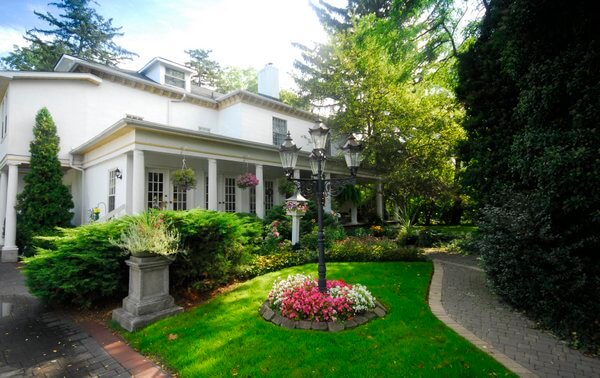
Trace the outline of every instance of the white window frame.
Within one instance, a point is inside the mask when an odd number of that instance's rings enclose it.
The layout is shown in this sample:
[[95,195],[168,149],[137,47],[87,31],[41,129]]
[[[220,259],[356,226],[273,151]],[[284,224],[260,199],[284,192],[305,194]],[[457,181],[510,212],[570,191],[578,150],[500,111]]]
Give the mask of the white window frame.
[[114,168],[109,171],[108,189],[107,212],[108,213],[116,209],[116,181],[117,180],[116,173],[117,168]]
[[287,120],[280,118],[276,117],[272,117],[272,129],[273,145],[277,146],[281,146],[286,138],[288,129],[287,126]]
[[[186,84],[185,73],[182,71],[177,70],[169,67],[165,67],[165,72],[164,76],[165,80],[165,84],[184,89],[186,88]],[[171,74],[174,73],[182,75],[182,77],[178,77],[178,76]],[[172,82],[168,82],[169,79]],[[180,83],[181,85],[177,84]]]

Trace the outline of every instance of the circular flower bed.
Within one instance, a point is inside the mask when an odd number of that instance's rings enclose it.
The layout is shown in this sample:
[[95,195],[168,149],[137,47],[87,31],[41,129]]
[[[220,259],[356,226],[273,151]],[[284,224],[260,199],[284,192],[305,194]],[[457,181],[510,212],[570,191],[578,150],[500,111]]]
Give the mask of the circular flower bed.
[[[289,275],[286,279],[277,279],[274,283],[267,300],[260,311],[265,319],[288,328],[294,328],[333,329],[326,323],[334,323],[347,322],[351,327],[363,323],[376,316],[384,316],[386,312],[382,305],[378,303],[365,286],[358,284],[350,285],[341,280],[333,280],[327,281],[327,293],[319,292],[317,280],[308,275],[303,274]],[[339,330],[350,327],[341,325]],[[314,324],[323,323],[324,327]],[[299,327],[296,323],[302,323]]]

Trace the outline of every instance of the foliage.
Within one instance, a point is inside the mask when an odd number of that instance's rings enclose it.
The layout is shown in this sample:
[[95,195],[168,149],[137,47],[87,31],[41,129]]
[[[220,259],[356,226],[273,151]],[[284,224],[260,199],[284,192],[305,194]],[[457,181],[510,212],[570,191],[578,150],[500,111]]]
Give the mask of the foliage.
[[268,300],[271,307],[281,312],[281,316],[294,320],[311,320],[322,321],[349,320],[355,315],[375,307],[375,299],[365,287],[359,284],[349,285],[342,280],[330,280],[326,281],[327,293],[320,293],[317,281],[310,276],[302,274],[296,274],[283,279],[276,280],[268,296]]
[[295,108],[310,111],[310,102],[305,98],[301,96],[296,92],[291,90],[281,89],[279,94],[281,102],[282,102]]
[[510,303],[527,310],[562,335],[577,334],[580,341],[595,349],[599,344],[600,324],[597,320],[599,297],[600,251],[600,191],[600,135],[597,130],[600,119],[600,52],[596,30],[600,20],[591,3],[579,2],[504,0],[491,3],[472,48],[460,58],[458,94],[467,108],[466,129],[470,140],[462,150],[467,166],[466,181],[482,208],[479,250],[484,256],[485,268],[495,289]]
[[180,255],[171,266],[171,282],[174,289],[193,287],[200,290],[212,289],[228,282],[237,275],[244,260],[246,251],[242,244],[256,239],[257,226],[248,227],[248,222],[252,218],[236,216],[236,214],[196,209],[187,211],[164,211],[164,219],[175,227],[181,235],[182,248],[185,253]]
[[112,244],[124,250],[134,256],[158,255],[168,257],[176,254],[180,251],[179,247],[180,239],[179,233],[170,226],[164,219],[163,214],[151,210],[134,217],[129,217],[124,219],[127,225],[120,236],[117,240],[109,240]]
[[286,179],[279,179],[278,182],[278,188],[279,194],[289,197],[293,195],[296,191],[296,187],[293,183]]
[[184,169],[179,169],[172,172],[171,177],[172,182],[174,186],[178,186],[187,189],[195,188],[197,183],[197,179],[194,172],[191,168],[182,168]]
[[215,87],[220,78],[221,70],[219,63],[209,58],[209,56],[212,50],[200,49],[194,49],[190,50],[185,50],[185,53],[189,56],[190,60],[184,64],[196,72],[192,76],[192,82],[199,86],[204,86]]
[[259,92],[258,91],[257,71],[251,67],[244,68],[229,66],[222,70],[216,85],[216,90],[221,93],[228,93],[237,90],[246,90],[255,93]]
[[[414,376],[416,371],[424,377],[443,376],[453,377],[472,376],[512,376],[510,372],[488,355],[466,341],[435,318],[428,307],[426,299],[432,268],[430,262],[417,263],[358,263],[328,264],[328,278],[333,279],[344,279],[349,283],[359,282],[367,286],[372,292],[389,310],[385,318],[372,321],[366,326],[333,334],[326,332],[291,331],[265,321],[257,315],[257,310],[265,299],[275,278],[303,272],[317,275],[317,265],[292,268],[262,276],[241,284],[234,290],[218,296],[198,307],[159,321],[136,333],[122,333],[132,346],[143,354],[156,356],[181,377],[204,377],[237,375],[241,377],[272,376],[310,376],[317,372],[325,376],[354,377],[377,376]],[[177,339],[167,340],[169,334],[177,335]]]
[[[345,236],[345,232],[343,227],[324,227],[324,235],[325,247],[326,249],[330,248],[333,243],[338,240],[342,240]],[[317,250],[318,246],[318,231],[316,226],[311,228],[311,231],[302,235],[300,239],[300,245],[304,248],[311,250]]]
[[[452,74],[444,64],[432,63],[426,67],[420,67],[421,59],[417,43],[403,42],[414,39],[417,30],[397,30],[393,19],[378,19],[373,16],[366,16],[354,21],[351,31],[332,34],[329,44],[312,47],[301,46],[302,59],[294,64],[299,72],[295,78],[303,96],[310,98],[314,107],[326,108],[333,113],[328,122],[335,135],[339,137],[352,133],[358,133],[365,148],[363,166],[374,170],[385,177],[385,191],[397,201],[402,201],[415,196],[434,198],[456,191],[455,182],[456,167],[451,158],[455,155],[456,144],[465,137],[460,124],[463,112],[452,91]],[[390,45],[403,45],[395,51],[389,51]],[[416,66],[421,72],[430,74],[415,75]]]
[[42,21],[49,25],[48,29],[34,28],[27,31],[24,38],[30,45],[25,47],[14,46],[14,50],[7,56],[2,58],[2,62],[11,69],[22,70],[51,71],[62,54],[70,54],[80,58],[107,65],[116,66],[119,62],[132,58],[135,54],[117,45],[112,39],[123,35],[120,27],[114,27],[111,19],[105,20],[92,6],[95,2],[88,0],[58,0],[49,4],[63,12],[56,16],[49,12],[43,13],[34,11],[35,15]]
[[30,170],[24,178],[25,186],[22,192],[18,195],[16,208],[18,212],[17,231],[17,242],[21,251],[27,256],[32,255],[34,251],[30,248],[31,236],[47,232],[57,226],[62,227],[69,226],[73,215],[70,211],[74,206],[69,190],[62,182],[61,164],[58,158],[60,142],[53,119],[46,108],[42,108],[36,115],[36,123],[33,129],[33,139],[30,144]]
[[127,224],[121,220],[116,220],[105,223],[95,223],[71,229],[62,229],[51,237],[37,237],[33,240],[38,247],[35,255],[24,259],[25,264],[23,269],[30,292],[47,303],[54,305],[67,305],[79,307],[89,307],[104,301],[126,296],[127,291],[128,269],[124,262],[126,258],[118,247],[111,244],[108,240],[118,239]]
[[382,238],[377,238],[370,236],[364,237],[348,237],[345,239],[333,242],[326,254],[326,261],[414,261],[425,260],[420,250],[414,247],[401,247],[393,240]]
[[81,307],[88,307],[95,303],[120,297],[126,294],[128,271],[124,261],[126,257],[118,246],[109,241],[120,240],[121,236],[132,223],[157,224],[160,215],[166,224],[172,225],[181,238],[181,247],[186,254],[180,254],[170,267],[170,285],[174,292],[185,288],[210,289],[228,282],[240,273],[246,250],[241,245],[251,246],[261,240],[261,223],[253,216],[198,210],[185,211],[153,212],[150,221],[144,222],[145,215],[90,224],[67,230],[55,236],[36,238],[37,255],[25,260],[25,272],[28,285],[33,294],[52,304],[70,304]]
[[296,251],[292,251],[291,244],[279,244],[279,251],[274,251],[267,255],[260,255],[254,256],[250,262],[241,268],[240,278],[250,278],[271,272],[280,270],[284,268],[301,265],[317,261],[316,250],[301,249]]

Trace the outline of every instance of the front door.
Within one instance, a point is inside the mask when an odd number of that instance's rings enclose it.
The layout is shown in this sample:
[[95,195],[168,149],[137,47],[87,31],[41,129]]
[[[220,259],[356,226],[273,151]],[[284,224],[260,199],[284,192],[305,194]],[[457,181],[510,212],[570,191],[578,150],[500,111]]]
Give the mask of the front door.
[[147,171],[147,175],[146,179],[147,185],[147,191],[146,195],[147,209],[151,209],[151,208],[164,210],[169,208],[169,198],[168,187],[166,184],[168,181],[168,171],[152,169]]

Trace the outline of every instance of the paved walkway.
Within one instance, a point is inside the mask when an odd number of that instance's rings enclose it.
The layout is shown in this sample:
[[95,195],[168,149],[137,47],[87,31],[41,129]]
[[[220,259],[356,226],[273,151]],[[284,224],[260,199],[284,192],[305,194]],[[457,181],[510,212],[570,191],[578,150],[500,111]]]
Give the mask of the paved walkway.
[[535,328],[535,324],[520,313],[513,310],[487,288],[483,271],[479,267],[476,258],[468,256],[461,256],[439,253],[430,255],[443,270],[443,276],[441,284],[441,304],[448,315],[478,338],[490,344],[497,350],[534,374],[543,377],[600,377],[600,359],[588,357],[571,348],[551,334]]
[[[48,310],[34,297],[29,294],[24,284],[24,280],[18,269],[18,265],[13,263],[0,263],[0,378],[14,377],[129,377],[133,375],[151,377],[166,376],[162,371],[118,340],[104,328],[104,335],[97,325],[86,325],[87,330],[92,328],[92,332],[88,332],[78,324],[74,322],[68,314]],[[95,332],[99,342],[91,336]]]

